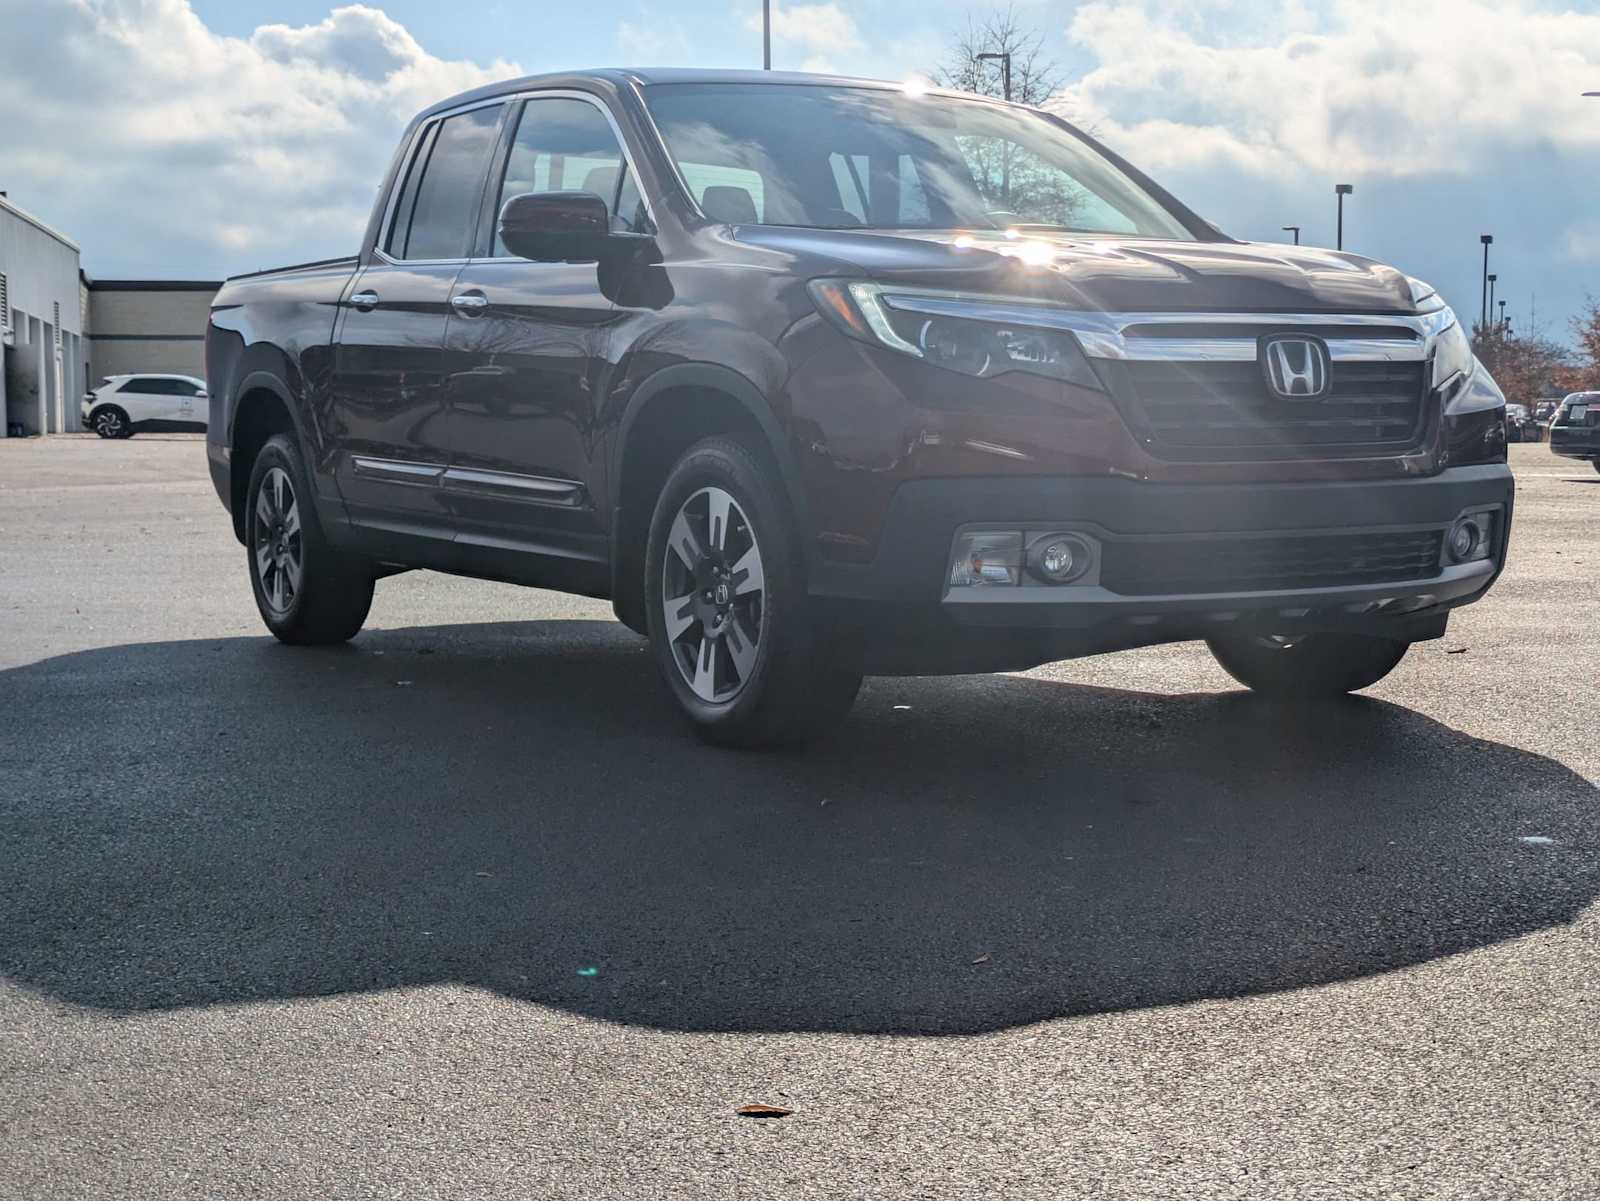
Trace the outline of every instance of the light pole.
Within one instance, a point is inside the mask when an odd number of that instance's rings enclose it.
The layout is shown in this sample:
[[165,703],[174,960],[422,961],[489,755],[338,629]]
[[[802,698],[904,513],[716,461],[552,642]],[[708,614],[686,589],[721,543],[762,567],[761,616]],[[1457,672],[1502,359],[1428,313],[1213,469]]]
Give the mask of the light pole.
[[1488,311],[1493,312],[1495,308],[1495,298],[1496,284],[1498,276],[1494,273],[1488,273],[1487,278],[1489,287],[1488,296]]
[[1509,318],[1505,316],[1506,301],[1502,299],[1498,302],[1500,311],[1500,318],[1502,329],[1505,330],[1509,329]]
[[763,70],[771,70],[771,0],[763,0]]
[[1488,311],[1488,271],[1489,249],[1494,240],[1492,235],[1484,234],[1479,236],[1483,247],[1482,309],[1480,323],[1483,328],[1487,329]]
[[1297,225],[1288,225],[1281,227],[1284,232],[1292,232],[1294,245],[1300,245],[1300,237],[1301,227]]
[[1008,103],[1011,99],[1011,60],[1012,56],[1010,52],[986,52],[975,55],[977,61],[1000,61],[1002,67],[1003,97]]
[[1353,184],[1336,184],[1335,188],[1338,208],[1336,245],[1336,249],[1342,250],[1344,197],[1353,193]]

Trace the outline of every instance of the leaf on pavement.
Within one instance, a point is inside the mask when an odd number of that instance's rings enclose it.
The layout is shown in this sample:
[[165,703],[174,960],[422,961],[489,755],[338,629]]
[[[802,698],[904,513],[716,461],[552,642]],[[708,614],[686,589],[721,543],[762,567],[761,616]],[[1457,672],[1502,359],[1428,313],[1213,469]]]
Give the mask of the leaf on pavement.
[[786,1108],[757,1103],[740,1106],[735,1112],[740,1116],[760,1118],[779,1118],[791,1115],[793,1111]]

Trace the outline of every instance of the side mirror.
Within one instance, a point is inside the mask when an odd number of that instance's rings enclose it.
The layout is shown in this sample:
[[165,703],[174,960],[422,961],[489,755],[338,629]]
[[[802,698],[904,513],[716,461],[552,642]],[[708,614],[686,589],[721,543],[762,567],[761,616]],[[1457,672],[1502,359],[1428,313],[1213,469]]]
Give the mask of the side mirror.
[[498,231],[502,243],[513,254],[533,261],[598,261],[604,257],[606,243],[610,235],[610,217],[605,200],[591,191],[516,194],[506,201],[499,214]]

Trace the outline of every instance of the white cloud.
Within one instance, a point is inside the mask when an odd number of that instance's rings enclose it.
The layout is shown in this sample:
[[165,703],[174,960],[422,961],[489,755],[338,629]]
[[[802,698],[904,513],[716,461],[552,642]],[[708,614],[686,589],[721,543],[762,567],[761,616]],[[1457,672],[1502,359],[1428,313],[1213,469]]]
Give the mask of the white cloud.
[[624,60],[630,65],[663,65],[671,63],[689,63],[694,59],[694,53],[687,31],[677,19],[666,17],[653,7],[647,6],[641,9],[636,20],[624,20],[619,23],[616,41]]
[[[785,6],[774,4],[771,9],[772,36],[775,43],[787,43],[811,52],[811,61],[825,61],[819,56],[831,54],[851,54],[863,48],[862,38],[854,20],[838,3]],[[746,28],[759,33],[762,28],[762,15],[758,12],[745,19]]]
[[1579,93],[1600,78],[1600,13],[1560,12],[1514,0],[1339,0],[1317,17],[1303,4],[1285,21],[1282,7],[1251,0],[1157,0],[1146,3],[1090,3],[1078,9],[1067,35],[1100,61],[1066,93],[1062,102],[1145,165],[1187,167],[1227,158],[1243,169],[1267,172],[1298,168],[1400,176],[1472,169],[1498,147],[1538,140],[1569,149],[1600,150],[1600,116]]
[[1357,185],[1346,214],[1346,245],[1428,278],[1474,316],[1479,306],[1480,232],[1496,234],[1492,265],[1514,310],[1526,315],[1533,299],[1558,329],[1582,301],[1599,245],[1589,197],[1600,172],[1600,102],[1579,95],[1600,86],[1600,12],[1593,4],[1537,0],[1305,0],[1291,5],[1269,0],[1096,0],[1078,7],[1065,31],[1074,51],[1089,64],[1057,106],[1236,236],[1277,240],[1281,224],[1303,224],[1307,243],[1333,244],[1334,181]]
[[261,26],[250,38],[220,37],[205,26],[185,0],[0,0],[0,111],[27,115],[0,128],[7,186],[15,200],[80,238],[90,273],[207,274],[271,264],[276,258],[353,250],[398,134],[414,112],[454,92],[520,73],[512,63],[446,62],[427,53],[405,28],[375,7],[340,7],[314,26]]

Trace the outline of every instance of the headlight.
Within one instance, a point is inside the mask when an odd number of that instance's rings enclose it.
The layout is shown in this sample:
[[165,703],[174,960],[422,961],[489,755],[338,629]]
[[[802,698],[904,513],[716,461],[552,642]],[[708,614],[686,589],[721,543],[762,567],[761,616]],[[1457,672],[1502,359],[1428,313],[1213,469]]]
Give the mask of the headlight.
[[[1072,332],[1048,327],[1046,308],[1024,301],[991,302],[961,294],[908,289],[894,290],[862,281],[816,280],[809,287],[819,312],[849,336],[970,376],[986,379],[1014,371],[1028,372],[1099,390],[1102,386]],[[1029,324],[1028,308],[1038,308],[1041,324]]]
[[1414,277],[1406,277],[1419,316],[1431,317],[1435,328],[1443,327],[1435,340],[1434,349],[1432,387],[1438,389],[1458,375],[1470,373],[1475,361],[1469,340],[1461,328],[1458,320],[1432,286]]
[[1433,362],[1433,388],[1439,388],[1458,375],[1470,373],[1475,361],[1471,347],[1457,320],[1452,320],[1448,327],[1436,337]]
[[1419,315],[1423,315],[1441,310],[1446,306],[1432,286],[1414,277],[1406,277]]

